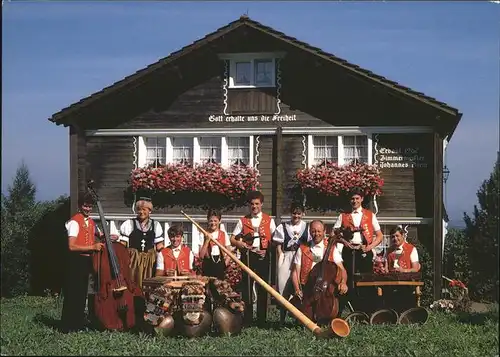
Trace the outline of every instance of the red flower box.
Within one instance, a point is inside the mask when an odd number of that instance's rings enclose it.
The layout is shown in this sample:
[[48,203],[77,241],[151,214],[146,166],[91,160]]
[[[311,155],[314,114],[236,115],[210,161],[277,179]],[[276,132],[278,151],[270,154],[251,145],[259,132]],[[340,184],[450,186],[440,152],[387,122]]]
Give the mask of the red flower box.
[[240,200],[245,197],[248,192],[259,188],[260,184],[258,180],[260,175],[256,169],[246,165],[233,165],[227,168],[222,167],[222,165],[217,163],[205,163],[193,166],[182,164],[168,164],[157,167],[152,167],[138,168],[133,170],[130,177],[131,189],[134,194],[139,191],[143,192],[164,193],[176,194],[182,192],[187,192],[191,194],[202,193],[208,193],[220,195],[229,200]]
[[360,163],[354,163],[340,166],[330,161],[326,161],[321,164],[308,168],[300,170],[296,173],[296,178],[300,187],[304,191],[314,191],[319,194],[329,196],[342,196],[348,194],[353,188],[358,187],[362,189],[366,196],[381,195],[384,181],[380,176],[380,171],[377,166]]

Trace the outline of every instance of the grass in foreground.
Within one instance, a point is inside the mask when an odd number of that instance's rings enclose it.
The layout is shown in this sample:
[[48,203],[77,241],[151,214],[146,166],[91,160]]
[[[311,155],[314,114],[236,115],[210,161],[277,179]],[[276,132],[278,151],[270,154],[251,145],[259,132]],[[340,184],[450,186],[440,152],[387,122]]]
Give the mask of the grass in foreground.
[[[353,326],[351,334],[348,338],[341,340],[322,340],[314,338],[308,330],[301,326],[279,329],[259,329],[255,327],[244,329],[240,336],[228,337],[205,337],[193,340],[179,337],[165,338],[114,332],[103,332],[89,331],[64,335],[51,327],[50,323],[60,319],[60,308],[53,297],[20,297],[15,299],[1,299],[1,355],[153,355],[200,356],[229,355],[260,356],[264,355],[281,356],[317,355],[322,356],[430,356],[491,356],[499,354],[498,323],[498,309],[487,313],[462,316],[439,314],[432,314],[425,326]],[[277,320],[277,316],[272,316],[271,320]]]

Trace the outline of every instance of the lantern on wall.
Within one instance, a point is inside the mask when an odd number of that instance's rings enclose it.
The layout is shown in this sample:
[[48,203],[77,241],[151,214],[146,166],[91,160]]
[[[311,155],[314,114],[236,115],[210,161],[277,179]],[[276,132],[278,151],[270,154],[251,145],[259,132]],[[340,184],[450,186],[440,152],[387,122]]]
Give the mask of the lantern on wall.
[[446,165],[445,165],[443,169],[443,179],[444,183],[446,183],[449,177],[450,171]]

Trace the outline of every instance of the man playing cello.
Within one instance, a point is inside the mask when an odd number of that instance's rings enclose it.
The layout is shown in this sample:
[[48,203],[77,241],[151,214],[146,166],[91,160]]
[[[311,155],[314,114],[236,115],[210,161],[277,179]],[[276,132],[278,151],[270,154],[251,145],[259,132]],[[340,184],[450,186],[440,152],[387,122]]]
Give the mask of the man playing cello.
[[[324,224],[318,220],[310,222],[310,234],[312,238],[309,242],[302,242],[295,255],[292,267],[292,281],[295,291],[295,295],[302,301],[304,297],[304,288],[308,281],[312,270],[314,266],[322,261],[328,245],[328,241],[325,237],[325,233]],[[347,274],[342,262],[342,258],[334,243],[328,257],[328,261],[335,264],[341,271],[341,279],[338,285],[339,294],[344,294],[348,291],[347,284]]]
[[[256,272],[261,278],[267,282],[269,281],[270,264],[270,247],[272,237],[276,228],[274,220],[268,215],[262,212],[262,206],[264,201],[264,197],[262,193],[258,191],[253,191],[248,195],[248,200],[251,212],[239,220],[230,238],[231,244],[240,250],[241,254],[246,254],[247,258],[243,260],[248,267]],[[250,324],[253,318],[253,312],[252,289],[253,281],[249,279],[248,274],[244,273],[241,283],[241,293],[247,307],[244,316],[245,324]],[[259,326],[265,324],[267,316],[267,305],[268,295],[265,289],[258,285],[257,288],[257,318]]]

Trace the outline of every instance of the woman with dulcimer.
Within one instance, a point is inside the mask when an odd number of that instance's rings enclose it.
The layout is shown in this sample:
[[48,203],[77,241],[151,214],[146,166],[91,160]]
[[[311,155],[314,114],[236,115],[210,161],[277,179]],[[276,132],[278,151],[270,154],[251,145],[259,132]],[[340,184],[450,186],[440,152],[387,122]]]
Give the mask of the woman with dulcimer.
[[296,296],[301,300],[300,309],[308,318],[318,323],[328,323],[333,319],[337,317],[339,313],[339,303],[337,293],[344,294],[347,292],[347,276],[346,271],[342,263],[342,257],[336,248],[333,240],[329,242],[325,237],[325,228],[323,222],[316,220],[311,222],[310,227],[310,233],[312,240],[302,243],[296,253],[292,268],[292,280]]

